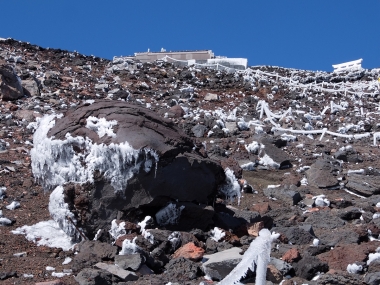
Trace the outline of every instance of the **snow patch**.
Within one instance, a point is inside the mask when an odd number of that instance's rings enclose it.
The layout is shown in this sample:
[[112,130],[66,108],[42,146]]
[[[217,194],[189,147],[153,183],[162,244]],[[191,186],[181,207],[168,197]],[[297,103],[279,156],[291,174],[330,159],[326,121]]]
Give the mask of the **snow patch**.
[[25,235],[26,239],[30,241],[34,242],[39,246],[45,246],[52,247],[61,248],[66,251],[70,250],[74,244],[71,240],[66,234],[66,233],[62,231],[57,223],[53,220],[48,221],[43,221],[31,226],[26,225],[18,228],[10,232],[14,234],[21,234]]

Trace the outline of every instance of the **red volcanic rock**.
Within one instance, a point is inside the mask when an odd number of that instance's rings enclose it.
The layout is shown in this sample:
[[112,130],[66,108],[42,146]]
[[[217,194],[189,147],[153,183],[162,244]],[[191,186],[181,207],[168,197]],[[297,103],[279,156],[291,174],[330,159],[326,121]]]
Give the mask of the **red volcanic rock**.
[[376,241],[365,243],[359,245],[355,244],[345,245],[336,247],[328,252],[323,253],[317,256],[321,261],[328,263],[329,269],[342,270],[342,271],[346,270],[348,264],[351,264],[355,262],[362,262],[366,260],[369,253],[373,253],[380,246],[380,242]]
[[172,258],[178,258],[183,257],[189,259],[193,261],[197,261],[201,259],[202,258],[204,253],[204,249],[201,248],[196,246],[195,245],[193,242],[189,242],[191,243],[188,243],[183,246],[173,253]]
[[282,256],[282,260],[286,262],[291,263],[299,260],[300,258],[301,260],[301,256],[297,248],[293,248],[289,250]]

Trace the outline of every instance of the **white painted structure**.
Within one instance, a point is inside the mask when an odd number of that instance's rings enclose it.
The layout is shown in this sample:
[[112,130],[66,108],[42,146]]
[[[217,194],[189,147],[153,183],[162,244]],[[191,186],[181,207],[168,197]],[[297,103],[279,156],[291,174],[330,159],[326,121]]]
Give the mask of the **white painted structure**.
[[362,69],[362,68],[361,64],[363,59],[358,59],[358,60],[342,63],[340,64],[332,65],[334,69],[334,72],[339,72],[353,70],[358,70]]

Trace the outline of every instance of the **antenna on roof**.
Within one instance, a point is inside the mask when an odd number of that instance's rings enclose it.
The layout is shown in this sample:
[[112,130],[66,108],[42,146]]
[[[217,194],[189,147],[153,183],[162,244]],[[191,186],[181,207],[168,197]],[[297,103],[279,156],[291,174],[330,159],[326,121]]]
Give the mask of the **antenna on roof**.
[[148,52],[150,52],[150,48],[148,48]]

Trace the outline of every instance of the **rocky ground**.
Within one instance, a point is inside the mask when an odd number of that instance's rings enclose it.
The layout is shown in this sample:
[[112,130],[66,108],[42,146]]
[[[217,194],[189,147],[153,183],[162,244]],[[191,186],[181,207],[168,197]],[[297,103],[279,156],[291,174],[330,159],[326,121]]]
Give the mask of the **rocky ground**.
[[[61,284],[205,284],[216,284],[235,267],[252,240],[256,239],[260,229],[266,228],[282,235],[272,244],[271,259],[267,271],[267,284],[380,284],[380,270],[380,207],[379,118],[380,112],[379,83],[380,69],[351,71],[337,74],[264,66],[259,66],[236,72],[176,66],[165,61],[145,64],[119,59],[112,61],[62,50],[44,48],[9,39],[0,42],[0,246],[0,279],[3,284],[33,284],[46,281],[54,281]],[[81,241],[71,250],[37,245],[43,238],[36,237],[34,241],[27,240],[25,235],[12,233],[25,225],[33,225],[54,218],[74,243]],[[43,115],[63,114],[47,134],[33,136]],[[118,166],[109,149],[124,154],[118,147],[126,140],[133,149],[123,159],[128,167]],[[104,158],[103,164],[89,160],[90,150],[102,143],[105,147],[95,159]],[[61,185],[63,198],[54,209],[50,194]],[[100,118],[117,121],[117,125],[104,129],[105,135],[99,133]],[[92,163],[95,171],[84,178],[77,173]],[[249,272],[241,282],[254,285],[254,273]],[[79,142],[75,137],[89,137],[91,142]],[[60,143],[56,149],[50,141],[54,139]],[[70,133],[74,138],[69,142],[65,133]],[[63,166],[69,171],[62,175]],[[110,168],[114,174],[107,176]]]

